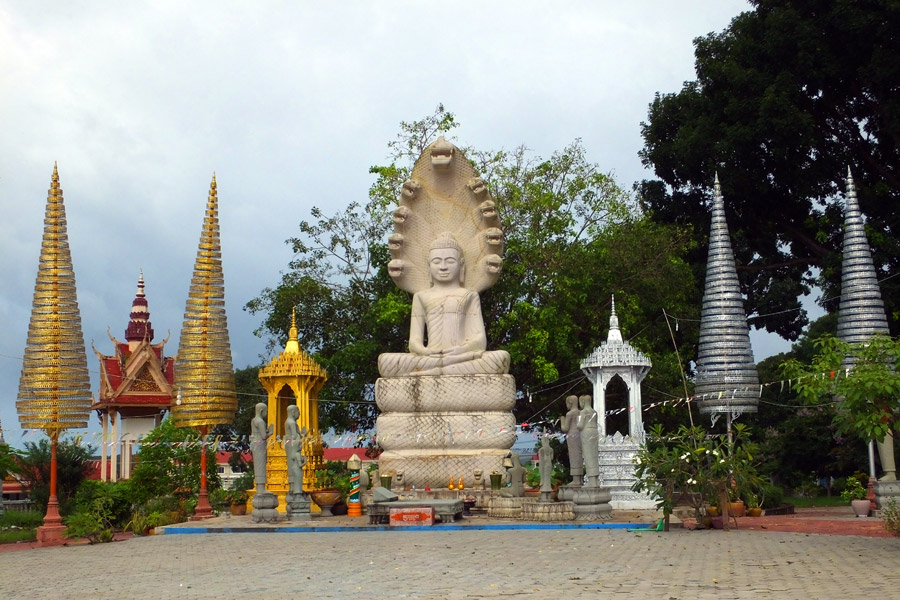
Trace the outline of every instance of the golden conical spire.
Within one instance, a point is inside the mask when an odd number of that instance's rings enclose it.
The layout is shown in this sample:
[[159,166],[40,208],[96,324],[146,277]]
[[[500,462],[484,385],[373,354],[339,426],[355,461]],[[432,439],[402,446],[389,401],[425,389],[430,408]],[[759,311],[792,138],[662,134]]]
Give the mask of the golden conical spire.
[[177,426],[200,427],[232,423],[237,403],[224,297],[224,280],[222,269],[219,234],[216,180],[213,173],[199,246],[189,293],[175,366],[175,379],[180,401],[171,409]]
[[51,439],[56,439],[61,431],[70,428],[83,428],[87,426],[92,401],[85,348],[77,299],[75,278],[68,241],[64,203],[56,164],[54,164],[51,186],[48,195],[44,221],[44,230],[29,327],[18,394],[17,409],[22,429],[43,429]]

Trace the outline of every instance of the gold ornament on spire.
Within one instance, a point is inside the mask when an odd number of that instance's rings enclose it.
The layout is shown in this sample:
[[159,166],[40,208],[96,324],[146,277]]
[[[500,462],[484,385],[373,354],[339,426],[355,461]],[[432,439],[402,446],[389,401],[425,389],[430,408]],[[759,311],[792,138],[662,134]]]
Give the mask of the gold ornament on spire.
[[212,178],[201,236],[187,303],[175,367],[175,379],[180,399],[172,408],[172,416],[179,427],[201,427],[232,423],[237,403],[224,297],[224,280],[222,269],[215,173]]
[[34,294],[33,305],[20,380],[17,405],[20,423],[23,429],[43,429],[52,440],[57,439],[61,431],[70,428],[83,428],[87,426],[92,400],[85,348],[77,299],[75,278],[68,241],[64,203],[56,165],[54,165],[51,186],[48,195],[44,221],[44,231]]

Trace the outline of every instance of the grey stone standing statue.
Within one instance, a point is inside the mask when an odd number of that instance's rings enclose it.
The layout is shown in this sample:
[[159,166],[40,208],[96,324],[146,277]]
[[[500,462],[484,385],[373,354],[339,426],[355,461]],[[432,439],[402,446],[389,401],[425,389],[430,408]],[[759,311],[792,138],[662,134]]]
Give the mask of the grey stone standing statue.
[[561,431],[566,434],[566,438],[572,482],[568,485],[571,487],[581,487],[584,473],[583,466],[583,459],[581,441],[581,435],[577,425],[579,416],[578,397],[575,395],[571,395],[566,398],[566,404],[568,411],[561,421]]
[[577,428],[580,433],[583,457],[587,479],[587,486],[594,488],[599,487],[599,438],[598,415],[591,405],[591,397],[587,395],[581,395],[578,400],[580,410],[577,423]]
[[553,451],[549,444],[550,438],[545,431],[541,440],[541,446],[538,452],[540,477],[540,502],[548,502],[552,501],[551,497],[552,487],[553,455]]
[[299,407],[291,404],[287,409],[287,417],[285,423],[284,445],[288,472],[288,484],[289,492],[295,494],[303,493],[303,467],[308,459],[302,454],[302,444],[307,432],[305,426],[302,431],[298,428],[297,421],[300,414]]
[[274,434],[274,425],[270,425],[266,426],[267,412],[267,407],[266,403],[257,403],[255,407],[256,415],[251,422],[250,446],[254,464],[254,480],[257,489],[257,493],[264,491],[267,480],[266,470],[267,458],[267,448],[268,438]]
[[278,499],[276,495],[266,490],[267,477],[266,473],[268,440],[274,433],[274,424],[267,425],[267,405],[259,402],[256,406],[256,415],[251,422],[250,446],[254,462],[254,480],[257,488],[252,501],[253,510],[250,516],[253,522],[263,522],[274,523],[278,517],[277,507]]
[[303,442],[307,433],[307,428],[299,429],[297,423],[300,414],[299,407],[295,405],[288,405],[287,410],[287,417],[285,421],[285,434],[283,440],[285,450],[288,473],[288,491],[285,496],[286,513],[287,520],[309,520],[311,504],[308,494],[303,491],[303,467],[308,459],[302,454]]

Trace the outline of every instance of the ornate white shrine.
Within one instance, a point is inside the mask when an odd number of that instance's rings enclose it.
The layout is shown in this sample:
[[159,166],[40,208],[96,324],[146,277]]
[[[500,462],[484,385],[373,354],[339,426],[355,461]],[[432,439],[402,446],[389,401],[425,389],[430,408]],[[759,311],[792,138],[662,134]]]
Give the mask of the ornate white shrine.
[[[623,340],[615,310],[615,302],[613,297],[608,338],[581,362],[581,369],[593,385],[594,408],[601,417],[599,421],[600,434],[598,447],[601,483],[611,491],[611,504],[613,509],[642,509],[655,507],[655,502],[649,495],[632,491],[631,486],[635,482],[634,469],[634,459],[640,446],[645,440],[642,417],[640,384],[652,366],[650,359]],[[607,432],[606,392],[610,382],[618,376],[624,383],[628,391],[628,434],[624,435],[618,431],[609,436]]]

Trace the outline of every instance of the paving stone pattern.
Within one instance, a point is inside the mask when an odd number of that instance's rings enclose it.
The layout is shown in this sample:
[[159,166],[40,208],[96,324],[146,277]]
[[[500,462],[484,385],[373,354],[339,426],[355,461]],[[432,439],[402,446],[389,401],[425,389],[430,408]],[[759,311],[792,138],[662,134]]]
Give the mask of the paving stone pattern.
[[104,545],[45,548],[0,554],[0,598],[129,598],[189,599],[212,598],[279,598],[455,599],[512,597],[521,598],[595,598],[600,594],[647,599],[722,599],[897,597],[900,592],[900,539],[750,531],[674,531],[667,533],[632,533],[622,530],[550,530],[502,531],[388,531],[161,535]]

